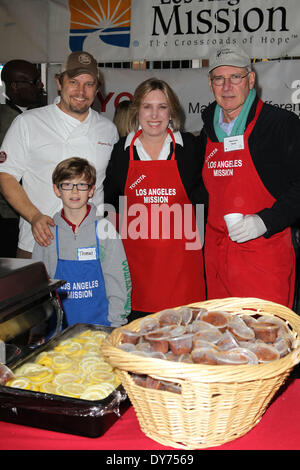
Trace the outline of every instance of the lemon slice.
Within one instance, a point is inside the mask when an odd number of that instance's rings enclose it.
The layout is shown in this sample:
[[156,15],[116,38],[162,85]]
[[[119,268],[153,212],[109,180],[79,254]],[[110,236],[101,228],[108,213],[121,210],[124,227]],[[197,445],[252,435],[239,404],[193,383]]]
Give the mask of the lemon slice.
[[32,385],[30,381],[27,377],[21,377],[20,375],[20,377],[10,380],[7,384],[8,386],[22,389],[29,390],[30,390]]
[[103,339],[107,337],[108,335],[108,333],[103,331],[94,331],[92,334],[92,336],[97,338],[99,339]]
[[113,384],[109,383],[102,383],[100,384],[94,384],[87,386],[85,392],[96,392],[101,393],[102,398],[104,398],[106,397],[115,390],[115,388]]
[[96,364],[103,363],[103,359],[101,357],[97,356],[87,356],[89,357],[84,357],[81,361],[80,359],[79,366],[80,368],[86,371],[89,371],[89,368],[95,365]]
[[89,341],[84,344],[84,350],[87,352],[93,352],[100,353],[99,346],[100,345],[96,342],[93,342]]
[[39,364],[29,362],[24,364],[14,371],[15,376],[19,376],[28,375],[28,373],[35,372],[33,371],[41,372],[44,370],[44,366]]
[[72,339],[68,338],[70,339],[67,339],[63,340],[54,347],[54,350],[58,350],[63,349],[69,345],[72,341]]
[[53,373],[52,369],[46,367],[45,366],[43,371],[32,371],[26,374],[26,375],[30,381],[34,383],[35,385],[39,385],[43,383],[51,381],[53,377]]
[[52,382],[46,382],[40,385],[40,392],[52,394],[56,394],[57,386],[57,385]]
[[47,352],[48,356],[52,358],[53,359],[55,357],[64,355],[63,354],[63,353],[58,351],[52,350],[48,351]]
[[39,384],[31,384],[30,390],[33,391],[38,392],[40,391],[40,387]]
[[76,342],[77,342],[81,344],[85,344],[89,339],[90,341],[90,337],[83,337],[79,338],[81,337],[76,337]]
[[91,350],[87,351],[83,350],[82,357],[82,358],[86,359],[90,357],[97,357],[101,358],[100,354],[99,356],[99,351],[95,351]]
[[82,335],[80,336],[79,336],[73,339],[77,340],[75,341],[86,342],[91,340],[94,338],[90,335]]
[[80,355],[82,352],[82,344],[79,342],[72,341],[69,345],[64,348],[64,354],[65,354],[72,357],[78,355]]
[[65,383],[67,384],[59,385],[57,388],[57,393],[61,395],[64,395],[69,396],[74,398],[78,398],[83,394],[85,390],[85,386],[83,384],[73,383]]
[[114,391],[115,389],[115,388],[114,384],[105,382],[105,383],[100,384],[101,389],[107,392],[108,395]]
[[98,362],[100,363],[90,364],[89,367],[89,372],[95,371],[97,370],[105,372],[113,372],[113,368],[108,364],[104,362]]
[[92,330],[84,330],[84,331],[80,333],[77,337],[78,338],[79,336],[79,338],[87,336],[88,337],[92,336]]
[[45,352],[41,352],[37,357],[35,361],[37,364],[42,365],[48,367],[52,365],[52,358]]
[[82,399],[93,401],[101,400],[107,396],[105,392],[101,391],[86,390],[80,397]]
[[114,374],[111,372],[110,372],[103,370],[95,370],[91,372],[90,373],[87,378],[88,381],[97,383],[108,382],[112,383],[114,380]]
[[76,383],[80,382],[81,378],[81,377],[73,373],[67,372],[61,372],[54,376],[53,383],[57,385],[63,385],[67,383]]
[[69,368],[72,367],[73,363],[73,362],[71,359],[64,355],[59,355],[61,356],[56,356],[53,358],[53,362],[52,366],[54,370],[64,370]]
[[97,338],[91,337],[89,338],[87,338],[86,343],[86,345],[97,345],[98,347],[98,342]]
[[32,378],[32,376],[28,376],[29,380],[33,382],[33,387],[37,387],[44,383],[51,382],[53,378],[53,374],[48,374],[47,376],[39,377]]

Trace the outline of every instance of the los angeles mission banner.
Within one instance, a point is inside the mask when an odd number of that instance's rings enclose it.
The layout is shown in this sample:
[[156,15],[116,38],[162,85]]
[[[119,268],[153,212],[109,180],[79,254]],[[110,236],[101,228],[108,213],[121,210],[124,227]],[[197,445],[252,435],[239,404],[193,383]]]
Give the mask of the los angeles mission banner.
[[0,63],[17,58],[21,58],[38,63],[63,63],[70,52],[84,50],[93,54],[99,62],[111,62],[141,60],[154,60],[199,59],[209,58],[212,50],[222,45],[240,43],[253,58],[266,58],[295,57],[300,56],[300,40],[299,36],[300,10],[299,0],[25,0],[0,0]]
[[299,56],[300,47],[299,40],[300,8],[299,0],[151,0],[131,0],[131,56],[137,60],[165,60],[209,58],[212,50],[221,46],[238,43],[254,58],[278,58],[286,56]]

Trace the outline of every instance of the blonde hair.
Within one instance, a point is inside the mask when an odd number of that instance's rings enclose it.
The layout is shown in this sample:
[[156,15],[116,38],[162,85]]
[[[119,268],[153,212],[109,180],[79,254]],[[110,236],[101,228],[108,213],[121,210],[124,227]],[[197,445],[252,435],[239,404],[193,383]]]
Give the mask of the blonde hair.
[[133,100],[130,107],[129,124],[129,130],[137,131],[139,126],[139,119],[138,119],[140,107],[145,96],[150,92],[154,90],[159,90],[163,92],[167,100],[170,111],[172,122],[172,128],[174,132],[178,131],[181,127],[180,110],[180,105],[178,97],[169,85],[164,81],[153,77],[146,80],[139,85],[136,89],[134,93]]
[[129,132],[129,128],[128,124],[130,112],[130,107],[131,103],[129,100],[125,100],[119,102],[115,110],[113,121],[117,128],[120,136],[121,137],[127,136]]
[[56,167],[53,172],[52,177],[52,182],[57,186],[65,180],[72,179],[82,176],[88,184],[94,185],[96,181],[96,170],[94,166],[90,164],[87,160],[79,157],[71,157],[60,162]]

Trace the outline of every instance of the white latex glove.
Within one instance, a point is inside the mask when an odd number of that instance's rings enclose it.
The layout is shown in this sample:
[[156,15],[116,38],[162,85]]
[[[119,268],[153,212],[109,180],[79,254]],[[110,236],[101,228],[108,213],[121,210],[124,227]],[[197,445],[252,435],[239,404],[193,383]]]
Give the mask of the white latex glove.
[[239,243],[243,243],[253,239],[255,239],[263,235],[267,230],[267,229],[262,219],[257,215],[246,215],[239,221],[232,226],[229,232],[229,236],[232,241]]

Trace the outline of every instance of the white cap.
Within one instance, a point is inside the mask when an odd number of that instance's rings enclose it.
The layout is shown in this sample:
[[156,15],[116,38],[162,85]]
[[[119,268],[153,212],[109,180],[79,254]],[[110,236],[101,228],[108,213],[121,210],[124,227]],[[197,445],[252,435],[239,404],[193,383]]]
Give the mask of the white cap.
[[227,46],[217,50],[210,61],[209,72],[210,72],[217,67],[222,66],[233,66],[242,68],[251,66],[251,60],[244,50],[238,46]]

